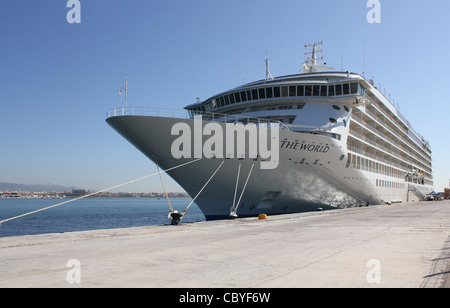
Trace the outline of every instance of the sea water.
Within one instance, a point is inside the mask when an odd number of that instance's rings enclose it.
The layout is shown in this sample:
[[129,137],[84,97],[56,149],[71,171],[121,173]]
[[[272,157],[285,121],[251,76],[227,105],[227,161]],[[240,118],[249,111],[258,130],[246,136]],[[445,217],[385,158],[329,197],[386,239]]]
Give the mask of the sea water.
[[[168,217],[169,207],[166,198],[86,198],[65,204],[3,223],[0,227],[0,237],[53,233],[133,227],[170,224]],[[65,199],[0,199],[0,221],[66,201]],[[181,222],[186,223],[205,221],[205,216],[194,202]],[[188,198],[176,198],[170,200],[174,210],[181,212],[192,200]]]

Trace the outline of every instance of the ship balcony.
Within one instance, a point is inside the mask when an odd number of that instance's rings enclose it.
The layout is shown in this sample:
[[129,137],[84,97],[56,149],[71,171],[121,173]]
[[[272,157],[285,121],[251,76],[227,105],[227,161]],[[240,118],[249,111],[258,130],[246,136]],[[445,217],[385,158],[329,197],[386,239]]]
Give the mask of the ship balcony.
[[[432,159],[423,154],[426,152],[421,152],[413,146],[410,142],[400,135],[395,133],[390,127],[384,125],[377,119],[366,109],[365,114],[363,114],[374,122],[375,126],[363,120],[362,114],[353,113],[351,121],[358,124],[373,134],[383,139],[390,144],[394,146],[403,152],[417,160],[423,164],[428,166],[431,168],[432,165],[431,160]],[[388,133],[395,138],[388,138],[387,133]],[[403,142],[403,145],[402,145],[396,140]],[[380,128],[375,127],[377,123]],[[410,153],[408,152],[408,148],[412,152]],[[382,128],[382,130],[379,129]]]

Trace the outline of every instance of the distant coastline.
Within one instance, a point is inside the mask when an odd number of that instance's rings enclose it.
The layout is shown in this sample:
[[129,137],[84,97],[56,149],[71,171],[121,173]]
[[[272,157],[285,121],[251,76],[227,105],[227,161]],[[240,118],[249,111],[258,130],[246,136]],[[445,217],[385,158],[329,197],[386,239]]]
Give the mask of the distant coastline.
[[[75,190],[71,192],[46,192],[16,191],[0,191],[0,199],[42,199],[47,198],[56,199],[73,198],[82,197],[89,194],[94,193],[87,191],[81,192],[81,190]],[[158,193],[154,192],[148,193],[136,193],[120,192],[116,193],[112,192],[103,192],[87,197],[88,198],[166,198],[165,193]],[[171,198],[190,198],[189,194],[183,193],[170,192],[168,195]]]
[[[56,199],[81,197],[95,192],[95,190],[91,191],[82,189],[77,189],[74,187],[65,187],[65,186],[49,184],[45,185],[32,185],[8,183],[4,183],[0,182],[0,198],[32,199],[36,199],[51,198]],[[88,197],[90,198],[164,198],[166,197],[164,193],[154,192],[141,193],[129,192],[102,192]],[[186,192],[171,192],[167,194],[171,198],[191,198]]]

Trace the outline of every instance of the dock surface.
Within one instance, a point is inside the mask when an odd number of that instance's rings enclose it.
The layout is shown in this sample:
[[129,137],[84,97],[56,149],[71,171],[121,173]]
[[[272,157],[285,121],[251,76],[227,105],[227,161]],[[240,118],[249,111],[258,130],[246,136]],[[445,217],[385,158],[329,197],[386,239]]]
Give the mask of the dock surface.
[[436,201],[405,204],[387,205],[276,216],[270,216],[265,221],[254,218],[181,224],[177,226],[170,225],[51,234],[0,238],[0,287],[79,287],[90,288],[101,287],[226,288],[294,288],[310,287],[403,288],[436,288],[449,287],[450,259],[450,201]]

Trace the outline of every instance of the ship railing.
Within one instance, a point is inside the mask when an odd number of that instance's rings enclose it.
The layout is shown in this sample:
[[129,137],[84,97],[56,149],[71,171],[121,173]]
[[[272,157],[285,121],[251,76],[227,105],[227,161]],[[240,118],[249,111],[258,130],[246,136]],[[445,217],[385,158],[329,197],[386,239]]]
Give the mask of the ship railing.
[[[367,142],[375,146],[376,150],[383,151],[391,155],[397,159],[402,161],[405,163],[409,164],[413,164],[414,163],[410,162],[399,156],[399,152],[393,151],[383,146],[378,143],[374,142],[371,140],[352,130],[349,130],[351,136],[358,138]],[[402,168],[402,166],[390,161],[379,157],[375,159],[382,160],[391,165]],[[423,164],[419,166],[422,170],[427,168]],[[366,154],[363,154],[370,157],[370,153],[366,152]],[[355,150],[353,149],[353,151],[357,151]]]
[[119,116],[154,116],[159,117],[180,118],[189,119],[189,114],[186,110],[165,108],[153,107],[118,107],[120,108],[115,108],[108,110],[107,114],[107,118]]
[[320,126],[312,124],[304,123],[304,125],[292,124],[287,124],[277,120],[265,118],[259,118],[237,115],[209,112],[197,112],[193,113],[186,110],[154,107],[120,107],[108,110],[106,117],[109,118],[119,116],[149,116],[162,117],[186,119],[191,119],[196,115],[201,115],[203,120],[207,121],[227,123],[242,123],[244,124],[253,123],[258,126],[264,124],[278,124],[281,130],[304,130],[314,132],[326,132],[330,131],[330,126]]
[[[401,139],[408,145],[416,151],[417,151],[423,156],[420,151],[424,149],[431,155],[431,150],[421,145],[426,143],[425,139],[412,128],[408,121],[404,120],[407,125],[408,129],[406,130],[389,115],[380,107],[373,103],[374,108],[379,112],[385,116],[396,128],[404,133],[408,138],[404,137],[400,134],[393,133],[391,128],[387,125],[384,120],[374,113],[367,109],[364,111],[380,122],[386,124],[387,128],[391,133]],[[419,136],[419,140],[417,136]]]
[[351,129],[349,131],[351,135],[356,137],[374,146],[378,149],[380,149],[387,153],[388,153],[394,156],[394,157],[398,157],[400,154],[400,152],[398,151],[394,151],[370,139],[355,131]]
[[291,128],[283,122],[277,120],[264,118],[260,118],[237,115],[209,112],[196,112],[195,115],[201,115],[205,121],[210,121],[214,122],[237,123],[247,124],[252,123],[258,126],[265,124],[278,124],[281,129],[285,130],[289,130]]
[[381,162],[393,167],[395,167],[399,169],[404,172],[408,172],[410,170],[409,169],[402,165],[386,159],[374,154],[368,152],[348,144],[347,149],[350,151],[364,156],[372,159],[376,161],[377,162]]
[[[393,115],[388,114],[382,107],[377,104],[372,104],[372,105],[376,111],[377,111],[381,114],[393,124],[396,128],[400,130],[407,135],[408,135],[408,130],[403,128],[404,127],[400,126],[405,124],[397,122]],[[366,111],[373,115],[372,116],[376,117],[382,121],[384,122],[384,119],[381,119],[379,116],[367,109]],[[408,125],[409,125],[409,122],[405,121]]]
[[[426,144],[426,141],[423,136],[416,132],[413,128],[411,124],[400,111],[398,107],[399,106],[395,106],[380,90],[380,92],[385,98],[388,103],[395,108],[397,113],[396,115],[407,127],[407,131],[405,132],[404,128],[399,128],[409,136],[409,137],[413,139],[417,146],[421,147],[422,143]],[[382,113],[388,118],[396,125],[394,118],[386,113],[383,109],[379,104],[374,104],[375,107],[376,105],[376,109]],[[431,149],[429,148],[424,148],[426,149],[431,155]]]
[[255,118],[244,116],[210,112],[195,112],[195,114],[186,110],[154,107],[121,107],[108,110],[107,114],[107,118],[119,116],[149,116],[162,117],[186,119],[192,119],[195,115],[202,116],[203,120],[215,122],[237,122],[245,124],[252,123],[259,125],[262,124],[272,123],[279,124],[280,128],[288,130],[289,126],[282,122],[277,120],[260,118]]
[[411,171],[408,169],[417,168],[423,170],[430,176],[432,176],[432,170],[426,166],[422,164],[423,165],[417,165],[413,163],[409,162],[398,156],[392,156],[401,161],[411,167],[407,168],[405,166],[395,162],[391,160],[386,159],[377,155],[370,153],[354,146],[350,145],[348,145],[348,150],[365,156],[390,165],[391,166],[395,167],[403,171],[407,172]]
[[[406,146],[407,146],[414,151],[411,154],[403,149],[398,147],[395,143],[391,142],[387,136],[374,126],[370,124],[363,120],[361,116],[356,114],[352,114],[352,120],[354,120],[360,125],[379,135],[381,137],[401,150],[408,155],[413,157],[425,165],[432,163],[428,158],[421,153],[416,150],[410,142],[400,135],[399,135],[394,132],[389,128],[384,126],[382,127],[385,129],[397,138],[403,141]],[[376,116],[367,110],[366,111],[369,115]]]

